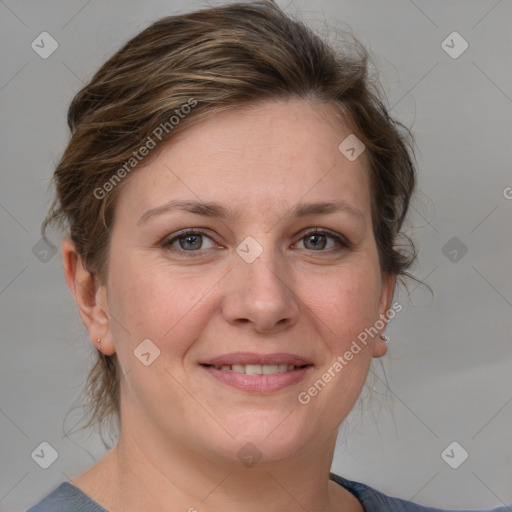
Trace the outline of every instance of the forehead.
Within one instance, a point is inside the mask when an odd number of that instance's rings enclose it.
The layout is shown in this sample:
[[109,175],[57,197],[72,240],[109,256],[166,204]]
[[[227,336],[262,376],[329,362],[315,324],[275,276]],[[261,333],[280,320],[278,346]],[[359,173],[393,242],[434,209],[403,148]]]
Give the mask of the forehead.
[[302,99],[285,101],[268,101],[258,104],[220,112],[182,132],[166,143],[158,157],[135,172],[124,185],[118,201],[119,214],[132,222],[147,210],[176,199],[223,203],[240,214],[254,215],[291,208],[298,202],[341,200],[370,215],[370,199],[367,160],[364,152],[352,162],[339,150],[339,146],[351,133],[350,127],[335,112],[333,106]]

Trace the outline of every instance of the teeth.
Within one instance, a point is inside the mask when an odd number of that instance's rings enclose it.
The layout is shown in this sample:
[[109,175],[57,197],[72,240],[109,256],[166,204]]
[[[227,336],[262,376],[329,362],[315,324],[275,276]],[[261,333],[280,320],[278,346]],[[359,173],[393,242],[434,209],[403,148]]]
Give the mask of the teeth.
[[243,365],[235,364],[233,365],[227,365],[215,366],[216,369],[223,370],[231,370],[238,373],[244,373],[250,375],[273,375],[278,373],[282,373],[288,371],[292,371],[298,367],[291,365],[282,364],[276,365],[263,365],[251,364]]
[[245,365],[245,373],[251,375],[255,375],[262,374],[262,365],[257,365],[247,364],[249,365]]
[[262,365],[262,374],[270,375],[275,374],[277,374],[279,371],[279,366],[277,365]]

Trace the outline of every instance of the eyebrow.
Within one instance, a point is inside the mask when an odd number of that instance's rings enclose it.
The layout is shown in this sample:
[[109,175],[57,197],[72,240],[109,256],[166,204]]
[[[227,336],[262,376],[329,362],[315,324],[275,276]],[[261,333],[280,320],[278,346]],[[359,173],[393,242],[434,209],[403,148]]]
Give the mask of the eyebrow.
[[[146,211],[137,222],[137,226],[145,222],[150,218],[163,213],[176,209],[207,217],[217,218],[225,220],[232,220],[237,216],[235,211],[216,202],[202,202],[187,200],[172,200],[164,204]],[[335,201],[307,203],[301,202],[297,203],[286,216],[301,217],[323,214],[329,214],[339,212],[345,212],[357,217],[366,222],[363,213],[359,210],[340,200]]]

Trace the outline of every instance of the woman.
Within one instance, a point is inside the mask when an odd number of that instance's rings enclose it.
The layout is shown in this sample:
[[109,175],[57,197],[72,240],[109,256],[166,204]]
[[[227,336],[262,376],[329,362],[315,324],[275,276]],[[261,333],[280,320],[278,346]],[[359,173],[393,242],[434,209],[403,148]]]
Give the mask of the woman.
[[119,420],[119,441],[98,464],[46,496],[30,512],[56,511],[223,510],[319,510],[324,511],[437,510],[385,495],[368,486],[330,473],[338,428],[356,403],[367,377],[371,360],[386,355],[385,325],[400,305],[392,302],[397,278],[406,276],[415,252],[398,248],[398,239],[416,181],[409,133],[389,116],[367,78],[366,55],[360,46],[337,54],[302,24],[289,18],[272,2],[251,2],[219,7],[160,20],[126,43],[74,98],[67,117],[73,135],[54,175],[58,195],[42,227],[61,222],[70,229],[61,246],[66,279],[99,357],[89,379],[95,421]]

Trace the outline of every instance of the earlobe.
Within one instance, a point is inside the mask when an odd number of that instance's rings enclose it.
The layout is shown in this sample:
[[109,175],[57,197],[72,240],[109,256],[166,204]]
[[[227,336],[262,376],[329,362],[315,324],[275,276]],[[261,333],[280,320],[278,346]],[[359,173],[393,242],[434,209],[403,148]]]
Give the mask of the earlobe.
[[93,276],[84,266],[82,260],[77,252],[75,243],[67,236],[61,243],[62,258],[66,283],[72,294],[78,307],[82,321],[87,329],[92,343],[98,349],[96,342],[98,338],[102,338],[101,351],[108,355],[115,353],[115,348],[112,341],[108,311],[106,300],[105,286],[100,283],[97,277]]
[[392,274],[388,274],[384,276],[383,275],[380,301],[379,306],[379,318],[380,322],[385,324],[383,328],[380,329],[380,333],[375,339],[372,357],[376,357],[376,358],[384,356],[387,352],[388,347],[387,344],[387,337],[383,338],[388,320],[388,311],[390,310],[396,283],[396,275]]
[[375,337],[373,352],[372,357],[378,358],[382,357],[386,354],[388,349],[387,344],[381,337],[380,335]]

